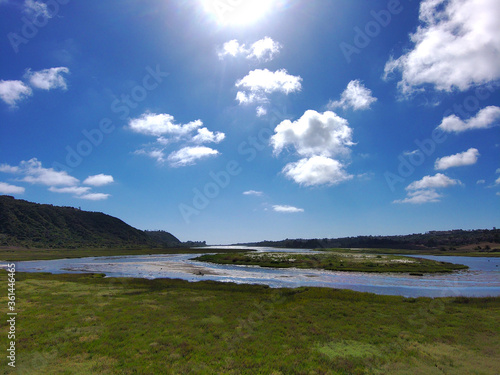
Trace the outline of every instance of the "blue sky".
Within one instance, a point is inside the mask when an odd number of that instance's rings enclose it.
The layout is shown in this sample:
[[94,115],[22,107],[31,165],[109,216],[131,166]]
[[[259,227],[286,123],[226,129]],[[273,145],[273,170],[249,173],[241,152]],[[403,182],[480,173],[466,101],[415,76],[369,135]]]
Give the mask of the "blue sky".
[[0,193],[35,202],[78,207],[113,215],[140,229],[167,230],[183,240],[204,240],[212,244],[300,238],[403,234],[433,230],[489,228],[500,225],[500,136],[500,3],[496,0],[389,1],[265,0],[144,0],[140,1],[0,0]]

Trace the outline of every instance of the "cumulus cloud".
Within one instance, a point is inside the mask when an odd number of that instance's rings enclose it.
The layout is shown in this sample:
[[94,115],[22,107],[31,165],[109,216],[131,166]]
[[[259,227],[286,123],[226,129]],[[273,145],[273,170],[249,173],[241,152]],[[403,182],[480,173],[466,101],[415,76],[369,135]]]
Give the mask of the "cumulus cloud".
[[176,124],[174,117],[168,114],[157,114],[148,112],[143,114],[138,118],[132,119],[129,122],[129,127],[133,132],[154,136],[170,135],[179,137],[188,135],[189,134],[203,125],[202,120],[197,120],[184,124]]
[[[219,155],[218,151],[208,147],[200,146],[206,143],[221,143],[225,138],[225,134],[221,132],[212,132],[206,127],[202,127],[204,123],[200,120],[196,120],[185,124],[178,124],[172,115],[166,114],[145,113],[138,118],[129,120],[129,129],[135,132],[151,136],[158,136],[156,142],[136,151],[135,154],[145,155],[156,160],[159,165],[167,162],[173,167],[178,167],[192,165],[197,161],[210,156]],[[181,144],[181,148],[176,151],[167,151],[167,147],[176,143]],[[194,143],[197,147],[189,146]]]
[[297,213],[304,212],[304,209],[291,206],[287,205],[272,205],[273,209],[275,212],[288,213]]
[[236,38],[223,44],[222,50],[217,54],[221,60],[227,56],[235,57],[242,55],[249,59],[256,59],[260,61],[270,61],[280,52],[282,45],[271,38],[266,36],[266,37],[257,41],[247,48],[245,44],[240,44]]
[[459,117],[453,114],[444,118],[438,128],[439,128],[446,132],[451,132],[460,133],[468,130],[479,129],[487,129],[499,124],[500,118],[500,107],[494,106],[489,106],[480,110],[475,116],[465,120],[460,119]]
[[264,193],[260,191],[250,190],[248,191],[243,192],[243,195],[249,195],[258,196],[262,196],[263,194]]
[[272,60],[280,51],[282,47],[281,43],[275,42],[271,37],[266,37],[252,44],[248,52],[246,58],[250,59],[254,58],[259,60],[268,61]]
[[296,121],[284,120],[275,128],[275,132],[270,141],[275,153],[279,155],[286,146],[293,146],[299,155],[306,156],[320,155],[325,156],[347,155],[350,151],[349,147],[353,145],[352,138],[352,129],[348,126],[348,122],[331,111],[327,111],[321,114],[313,110],[307,110],[301,118]]
[[67,74],[69,73],[69,69],[65,67],[57,67],[34,72],[28,69],[24,77],[29,80],[31,86],[39,89],[48,90],[59,88],[66,90],[67,86],[65,79],[62,75],[63,73]]
[[341,95],[341,99],[338,101],[330,101],[327,106],[328,109],[334,109],[340,107],[344,109],[351,108],[355,110],[365,110],[370,108],[371,104],[378,100],[374,96],[373,98],[371,90],[367,88],[358,80],[354,80],[349,82],[346,89]]
[[247,51],[244,44],[242,45],[241,46],[237,39],[233,39],[225,43],[224,44],[221,51],[218,54],[219,58],[222,59],[227,56],[230,56],[235,57],[241,54],[243,54],[247,53]]
[[192,138],[192,142],[199,144],[208,143],[219,143],[223,140],[225,139],[225,134],[220,132],[213,133],[215,132],[210,131],[205,127],[197,130],[197,134]]
[[424,176],[421,180],[415,181],[408,185],[406,189],[409,190],[414,190],[434,188],[445,188],[450,186],[459,185],[462,183],[458,180],[455,180],[450,178],[443,174],[439,173],[433,176]]
[[25,189],[26,188],[13,185],[7,184],[9,183],[0,182],[0,194],[23,194],[25,191]]
[[437,159],[435,163],[435,170],[445,170],[452,167],[466,166],[475,164],[477,161],[480,154],[476,148],[471,148],[466,151],[449,156]]
[[302,77],[290,75],[285,69],[282,69],[272,72],[267,69],[257,69],[248,73],[248,75],[236,82],[235,86],[242,91],[237,92],[236,98],[240,104],[249,104],[257,102],[260,103],[268,101],[268,95],[277,92],[282,93],[287,95],[293,92],[300,91],[302,87],[301,85]]
[[[18,181],[26,182],[31,184],[48,186],[48,190],[54,193],[69,194],[73,194],[75,198],[89,199],[96,200],[100,200],[108,198],[110,194],[92,193],[90,187],[86,187],[80,186],[80,181],[76,178],[70,175],[65,171],[57,171],[52,168],[44,168],[38,159],[34,158],[27,161],[21,161],[18,166],[12,166],[5,164],[0,164],[0,172],[13,174],[21,176]],[[90,176],[95,178],[95,182],[109,180],[109,176],[101,174],[100,175]],[[17,188],[24,192],[24,188],[18,187]],[[103,185],[96,184],[93,186],[99,186]]]
[[218,155],[220,153],[218,151],[208,147],[202,146],[197,146],[195,147],[185,147],[177,151],[173,152],[168,156],[167,160],[172,167],[180,167],[194,164],[200,159],[204,159],[209,157]]
[[261,117],[266,115],[267,114],[267,110],[266,108],[262,106],[258,106],[256,109],[256,113],[257,117]]
[[30,87],[26,86],[22,81],[16,80],[12,80],[8,81],[0,80],[0,98],[11,107],[16,107],[16,103],[32,95],[32,91]]
[[497,19],[500,12],[500,2],[496,0],[425,0],[420,3],[420,12],[419,16],[421,24],[415,33],[411,35],[411,40],[414,46],[411,51],[396,59],[389,60],[385,67],[385,78],[391,73],[397,71],[401,72],[402,78],[398,85],[403,93],[407,94],[426,84],[433,85],[437,90],[448,91],[455,89],[464,91],[473,86],[500,79],[500,24]]
[[[57,67],[34,72],[29,69],[25,73],[24,77],[32,87],[47,90],[58,88],[67,89],[67,85],[65,80],[61,73],[69,73],[69,69],[65,67]],[[18,102],[34,94],[32,90],[25,82],[18,80],[0,80],[0,98],[11,107],[16,107]]]
[[83,184],[87,185],[96,186],[103,186],[114,182],[112,175],[99,174],[98,175],[90,176],[86,178],[83,182]]
[[392,203],[406,203],[419,204],[433,202],[439,202],[442,195],[437,192],[436,189],[441,189],[463,184],[458,180],[452,179],[441,173],[438,173],[433,176],[424,176],[421,180],[415,181],[406,187],[408,193],[406,198],[402,200],[396,200]]
[[335,185],[353,178],[353,176],[348,174],[345,170],[345,166],[340,161],[323,156],[312,156],[314,157],[301,159],[297,162],[287,164],[282,171],[286,177],[303,186],[328,185]]

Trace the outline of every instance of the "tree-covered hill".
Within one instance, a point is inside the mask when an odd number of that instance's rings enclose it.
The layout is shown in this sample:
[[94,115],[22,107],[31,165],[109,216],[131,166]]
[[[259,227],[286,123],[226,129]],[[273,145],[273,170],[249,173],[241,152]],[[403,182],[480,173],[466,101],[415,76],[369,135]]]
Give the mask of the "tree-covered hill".
[[163,247],[180,245],[180,241],[168,232],[144,232],[134,228],[119,219],[102,213],[84,211],[71,207],[61,207],[44,204],[38,204],[22,200],[15,199],[9,196],[0,196],[0,246],[21,246],[58,248],[99,247],[116,247],[139,246]]

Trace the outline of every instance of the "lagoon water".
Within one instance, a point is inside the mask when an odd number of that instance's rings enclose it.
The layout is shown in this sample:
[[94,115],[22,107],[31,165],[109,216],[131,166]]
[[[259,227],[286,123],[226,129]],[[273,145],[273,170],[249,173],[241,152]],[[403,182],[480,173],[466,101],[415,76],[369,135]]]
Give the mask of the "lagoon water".
[[[421,297],[468,296],[472,297],[493,296],[500,296],[500,258],[491,258],[419,256],[423,258],[468,265],[470,270],[456,272],[449,274],[427,274],[423,276],[411,276],[407,274],[377,274],[357,272],[340,272],[289,268],[285,269],[264,268],[256,266],[222,265],[200,262],[192,259],[203,254],[174,254],[168,255],[119,256],[16,262],[16,270],[20,272],[81,273],[103,273],[109,277],[176,278],[192,281],[212,280],[226,282],[270,285],[270,287],[293,287],[307,286],[337,288],[388,295],[401,295],[407,297]],[[243,250],[255,249],[260,252],[309,252],[310,250],[296,249],[258,248],[238,247]]]

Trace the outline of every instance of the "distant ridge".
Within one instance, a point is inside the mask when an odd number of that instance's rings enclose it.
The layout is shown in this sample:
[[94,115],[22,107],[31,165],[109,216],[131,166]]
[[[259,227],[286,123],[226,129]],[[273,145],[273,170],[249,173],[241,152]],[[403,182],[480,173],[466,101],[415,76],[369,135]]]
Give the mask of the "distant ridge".
[[404,235],[388,236],[364,236],[337,238],[309,239],[287,239],[279,241],[265,241],[250,243],[238,244],[240,245],[291,248],[384,248],[422,250],[431,249],[438,249],[445,250],[451,248],[471,245],[480,246],[480,244],[489,243],[496,247],[500,247],[500,229],[493,228],[494,229],[434,231],[430,231],[426,233]]
[[13,197],[2,195],[0,199],[0,246],[19,246],[61,248],[73,248],[90,247],[94,248],[113,247],[147,246],[154,247],[172,247],[181,245],[180,241],[170,233],[162,231],[146,232],[136,229],[119,219],[103,213],[84,211],[71,207],[62,207],[45,204],[39,204],[17,199]]

